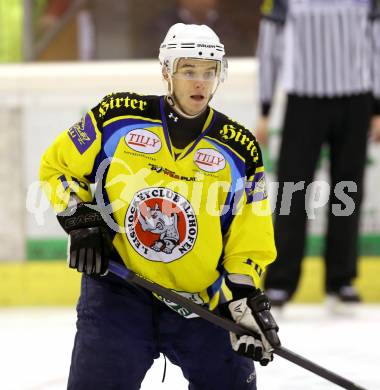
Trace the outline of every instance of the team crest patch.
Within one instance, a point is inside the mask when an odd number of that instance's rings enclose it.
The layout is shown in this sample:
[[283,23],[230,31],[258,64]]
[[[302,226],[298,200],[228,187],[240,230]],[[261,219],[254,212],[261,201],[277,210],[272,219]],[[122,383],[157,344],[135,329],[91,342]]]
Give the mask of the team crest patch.
[[247,182],[246,191],[248,203],[261,201],[265,199],[268,197],[264,172],[255,173],[254,180],[250,182]]
[[129,241],[133,248],[142,256],[149,260],[167,263],[178,259],[191,251],[196,241],[198,229],[196,216],[190,203],[181,195],[167,188],[159,187],[152,187],[140,191],[136,193],[127,211],[125,220],[126,234]]
[[82,154],[92,145],[96,138],[96,132],[90,117],[87,113],[81,120],[81,121],[75,124],[68,130],[68,134],[70,138],[76,147],[80,154]]
[[226,161],[224,157],[221,153],[216,150],[212,149],[198,149],[194,155],[194,163],[202,170],[208,172],[216,172],[224,169],[226,165]]
[[125,141],[128,146],[132,149],[138,152],[144,153],[151,154],[157,153],[161,148],[162,144],[161,139],[154,133],[148,130],[144,129],[134,129],[129,132],[125,137]]

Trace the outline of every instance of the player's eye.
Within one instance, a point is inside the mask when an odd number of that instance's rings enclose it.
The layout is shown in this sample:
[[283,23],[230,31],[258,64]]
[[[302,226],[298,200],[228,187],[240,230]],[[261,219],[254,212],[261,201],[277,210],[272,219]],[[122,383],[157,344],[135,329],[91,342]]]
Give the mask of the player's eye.
[[214,79],[216,75],[215,76],[215,71],[213,70],[209,70],[211,71],[208,71],[203,74],[203,78],[205,81],[209,81]]
[[187,79],[194,79],[196,76],[195,72],[191,70],[186,70],[184,74]]

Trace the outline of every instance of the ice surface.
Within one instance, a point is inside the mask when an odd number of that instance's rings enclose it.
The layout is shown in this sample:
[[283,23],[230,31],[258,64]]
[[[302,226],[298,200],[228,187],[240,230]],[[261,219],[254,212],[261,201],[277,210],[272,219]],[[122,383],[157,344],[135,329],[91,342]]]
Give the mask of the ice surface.
[[[321,305],[310,306],[298,305],[289,305],[277,319],[280,326],[280,336],[284,346],[341,375],[370,390],[380,390],[380,305],[363,305],[355,309],[353,313],[344,315],[328,315],[325,307]],[[75,329],[75,308],[23,308],[1,308],[0,313],[0,390],[65,390]],[[332,390],[340,388],[278,357],[275,357],[275,361],[266,367],[257,366],[258,390]],[[165,382],[161,383],[164,365],[163,357],[157,359],[144,380],[141,390],[187,390],[187,382],[182,376],[180,369],[168,362]]]

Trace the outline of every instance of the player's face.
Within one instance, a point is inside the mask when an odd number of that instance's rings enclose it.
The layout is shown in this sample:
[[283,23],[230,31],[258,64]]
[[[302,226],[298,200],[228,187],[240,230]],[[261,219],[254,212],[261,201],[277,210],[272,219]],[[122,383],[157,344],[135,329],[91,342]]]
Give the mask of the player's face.
[[173,83],[173,91],[178,104],[185,113],[189,115],[195,115],[202,112],[207,105],[215,88],[218,79],[217,68],[217,62],[210,60],[204,60],[181,58],[177,65],[176,70],[172,77]]

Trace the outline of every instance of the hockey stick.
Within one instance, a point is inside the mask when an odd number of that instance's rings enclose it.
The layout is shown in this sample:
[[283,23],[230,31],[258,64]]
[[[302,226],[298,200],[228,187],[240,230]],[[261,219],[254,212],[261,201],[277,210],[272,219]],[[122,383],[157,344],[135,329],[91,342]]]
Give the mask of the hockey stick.
[[[252,335],[252,332],[237,324],[232,321],[219,316],[207,309],[176,293],[166,288],[145,279],[137,275],[133,272],[122,265],[111,260],[109,266],[109,271],[128,282],[140,286],[157,294],[197,314],[204,319],[226,330],[234,333],[238,335]],[[275,347],[273,352],[279,356],[343,388],[349,390],[366,390],[359,386],[347,379],[322,367],[311,361],[299,355],[284,347]]]

